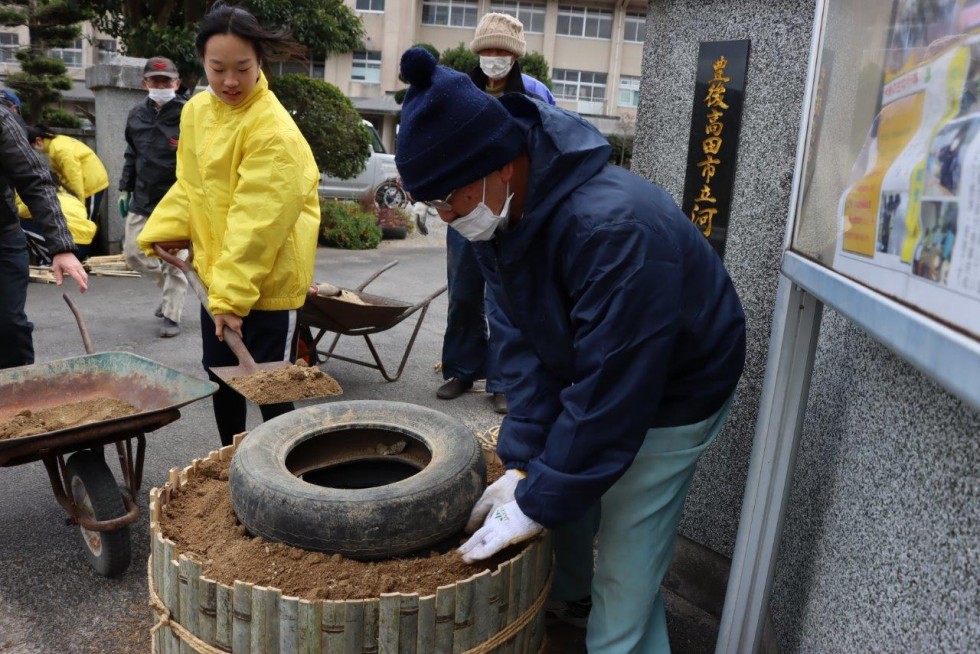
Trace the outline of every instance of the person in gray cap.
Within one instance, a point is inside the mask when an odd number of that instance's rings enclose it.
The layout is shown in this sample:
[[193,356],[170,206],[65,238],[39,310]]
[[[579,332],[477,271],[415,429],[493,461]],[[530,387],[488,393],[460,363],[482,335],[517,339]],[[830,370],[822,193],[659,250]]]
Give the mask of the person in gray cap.
[[12,89],[2,89],[0,92],[0,101],[11,110],[17,123],[23,130],[26,136],[28,131],[28,127],[22,115],[22,105],[19,96]]
[[125,134],[127,145],[123,170],[119,185],[119,212],[125,219],[124,255],[130,267],[149,276],[162,291],[162,300],[155,314],[164,320],[159,331],[160,337],[168,338],[180,334],[180,323],[188,282],[181,271],[158,258],[145,255],[137,245],[137,239],[152,211],[176,180],[176,157],[180,128],[180,117],[186,99],[176,94],[181,80],[173,61],[164,57],[152,57],[145,64],[142,84],[149,97],[132,109],[128,116]]
[[[496,100],[473,85],[467,76],[439,65],[424,48],[412,48],[401,57],[401,74],[410,83],[402,108],[395,163],[410,194],[434,207],[447,224],[471,242],[480,267],[500,309],[501,367],[509,410],[500,427],[497,451],[507,471],[477,500],[465,529],[473,534],[459,550],[465,562],[475,562],[551,528],[555,544],[555,573],[546,613],[553,619],[585,625],[589,653],[669,652],[663,600],[658,590],[676,545],[676,530],[698,458],[722,431],[745,360],[745,317],[730,277],[708,241],[663,189],[609,162],[610,146],[604,137],[578,115],[513,92]],[[597,537],[597,556],[593,570],[593,537]]]

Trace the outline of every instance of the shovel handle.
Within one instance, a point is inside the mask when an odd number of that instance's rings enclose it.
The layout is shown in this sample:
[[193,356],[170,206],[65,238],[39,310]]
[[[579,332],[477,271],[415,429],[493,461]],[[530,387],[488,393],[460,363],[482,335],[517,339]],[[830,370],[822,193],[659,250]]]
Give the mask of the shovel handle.
[[[175,242],[154,243],[154,249],[160,258],[181,270],[208,314],[214,321],[214,317],[209,308],[208,290],[189,262],[192,260],[193,252],[189,241],[173,241]],[[223,337],[224,341],[237,357],[240,364],[253,373],[257,368],[255,361],[248,351],[241,338],[237,333],[226,327],[223,330]],[[168,250],[176,250],[179,249],[188,249],[189,255],[186,261],[169,253]]]

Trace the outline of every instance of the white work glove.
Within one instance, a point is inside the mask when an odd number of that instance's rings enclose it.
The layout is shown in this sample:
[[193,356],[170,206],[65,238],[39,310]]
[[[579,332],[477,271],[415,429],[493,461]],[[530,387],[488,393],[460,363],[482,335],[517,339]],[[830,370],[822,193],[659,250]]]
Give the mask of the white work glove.
[[526,476],[523,472],[512,469],[507,469],[503,476],[486,488],[472,510],[467,523],[464,529],[466,533],[472,534],[483,524],[486,518],[493,510],[502,505],[515,500],[516,489],[518,482]]
[[543,526],[526,516],[517,504],[516,499],[495,508],[489,515],[484,525],[465,543],[458,550],[466,564],[490,557],[506,547],[531,538],[543,531]]

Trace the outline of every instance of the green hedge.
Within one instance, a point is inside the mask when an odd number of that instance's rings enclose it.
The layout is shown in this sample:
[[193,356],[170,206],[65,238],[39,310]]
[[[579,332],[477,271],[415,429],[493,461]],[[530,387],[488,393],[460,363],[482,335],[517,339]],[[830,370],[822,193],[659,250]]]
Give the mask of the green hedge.
[[360,250],[377,248],[383,234],[374,215],[362,210],[354,203],[328,199],[321,199],[321,214],[320,241],[325,245],[346,249]]

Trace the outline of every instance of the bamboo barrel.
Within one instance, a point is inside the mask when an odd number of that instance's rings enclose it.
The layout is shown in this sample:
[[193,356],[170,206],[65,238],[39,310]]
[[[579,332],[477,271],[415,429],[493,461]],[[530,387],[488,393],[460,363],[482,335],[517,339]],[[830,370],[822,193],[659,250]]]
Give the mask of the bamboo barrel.
[[[151,546],[148,573],[151,604],[157,612],[157,621],[151,631],[153,654],[175,654],[232,652],[239,654],[534,654],[544,648],[544,600],[550,586],[552,566],[551,536],[547,532],[493,572],[485,571],[455,583],[439,587],[434,595],[387,593],[376,598],[344,601],[308,600],[282,595],[281,591],[236,580],[231,587],[204,577],[199,563],[177,551],[176,545],[161,534],[160,518],[173,493],[196,477],[200,459],[182,470],[171,469],[167,483],[150,491],[150,528]],[[240,439],[232,445],[210,453],[203,461],[226,461],[231,458]]]

